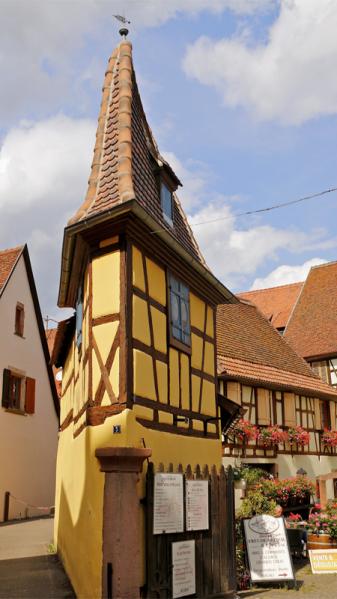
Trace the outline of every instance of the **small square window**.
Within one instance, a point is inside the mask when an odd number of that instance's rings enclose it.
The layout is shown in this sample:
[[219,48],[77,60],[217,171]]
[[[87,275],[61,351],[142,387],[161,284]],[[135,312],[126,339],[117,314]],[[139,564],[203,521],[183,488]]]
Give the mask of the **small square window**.
[[15,334],[20,336],[22,337],[24,333],[24,305],[18,302],[16,306],[15,315]]
[[165,221],[173,227],[173,202],[172,193],[164,183],[161,183],[161,204],[163,212],[163,216]]
[[190,311],[189,288],[180,281],[171,275],[169,276],[170,293],[170,303],[171,325],[171,333],[174,338],[185,345],[190,346],[191,337],[190,336]]

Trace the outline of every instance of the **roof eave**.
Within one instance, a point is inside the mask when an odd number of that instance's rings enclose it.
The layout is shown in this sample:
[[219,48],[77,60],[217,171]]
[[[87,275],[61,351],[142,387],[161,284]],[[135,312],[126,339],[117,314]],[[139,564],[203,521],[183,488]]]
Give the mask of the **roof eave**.
[[264,380],[242,375],[232,375],[223,371],[217,375],[218,379],[230,381],[237,381],[254,386],[257,386],[273,390],[288,391],[304,395],[309,397],[326,399],[336,401],[337,403],[337,393],[332,391],[331,393],[322,391],[308,389],[304,387],[282,383]]
[[104,212],[83,219],[65,228],[63,240],[60,281],[58,301],[58,307],[69,307],[67,303],[67,294],[75,245],[76,235],[85,230],[108,220],[112,217],[117,217],[130,212],[134,214],[144,223],[188,264],[208,281],[222,296],[225,301],[229,303],[239,303],[238,299],[202,264],[184,249],[181,245],[173,236],[145,211],[135,199],[131,199],[116,206]]

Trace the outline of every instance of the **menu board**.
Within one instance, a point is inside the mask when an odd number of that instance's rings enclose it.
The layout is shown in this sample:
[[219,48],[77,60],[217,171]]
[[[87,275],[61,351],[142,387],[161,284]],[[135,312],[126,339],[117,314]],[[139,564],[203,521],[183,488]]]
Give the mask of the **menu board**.
[[250,572],[252,582],[273,581],[281,581],[294,580],[294,574],[284,522],[284,518],[278,518],[268,515],[258,515],[250,519],[244,520],[244,529]]
[[156,473],[154,479],[154,501],[153,534],[164,534],[180,532],[184,532],[184,517],[183,494],[183,475],[170,473]]
[[186,480],[186,527],[187,531],[206,530],[209,528],[209,484],[207,480]]
[[195,540],[188,541],[176,542],[172,543],[172,595],[173,599],[183,597],[196,594],[195,560]]

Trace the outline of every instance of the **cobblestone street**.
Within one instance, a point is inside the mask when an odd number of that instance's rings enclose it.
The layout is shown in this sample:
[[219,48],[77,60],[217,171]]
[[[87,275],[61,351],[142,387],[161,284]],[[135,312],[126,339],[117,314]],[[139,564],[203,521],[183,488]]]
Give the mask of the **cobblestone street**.
[[280,588],[267,589],[259,587],[238,593],[241,598],[268,599],[337,599],[337,574],[330,574],[312,575],[310,564],[307,560],[298,565],[294,564],[296,572],[297,590],[294,589]]

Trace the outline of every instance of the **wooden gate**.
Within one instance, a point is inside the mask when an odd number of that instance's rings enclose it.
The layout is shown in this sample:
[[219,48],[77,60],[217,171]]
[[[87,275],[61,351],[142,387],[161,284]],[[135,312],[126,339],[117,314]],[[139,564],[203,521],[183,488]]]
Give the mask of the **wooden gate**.
[[[154,487],[155,471],[153,463],[149,463],[147,474],[145,507],[146,511],[146,551],[147,583],[143,589],[142,597],[151,598],[172,598],[172,542],[195,540],[196,594],[192,596],[205,599],[219,597],[231,598],[235,596],[236,583],[235,568],[235,541],[233,473],[231,467],[225,470],[223,465],[218,473],[214,465],[210,471],[206,466],[201,472],[200,465],[196,466],[194,473],[189,465],[184,473],[181,464],[176,472],[183,474],[185,490],[185,480],[207,480],[209,496],[209,530],[186,532],[186,511],[184,506],[185,520],[185,531],[181,533],[169,534],[153,534]],[[164,467],[160,465],[157,472],[164,473]],[[172,464],[166,472],[174,473]]]

